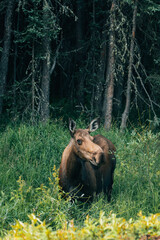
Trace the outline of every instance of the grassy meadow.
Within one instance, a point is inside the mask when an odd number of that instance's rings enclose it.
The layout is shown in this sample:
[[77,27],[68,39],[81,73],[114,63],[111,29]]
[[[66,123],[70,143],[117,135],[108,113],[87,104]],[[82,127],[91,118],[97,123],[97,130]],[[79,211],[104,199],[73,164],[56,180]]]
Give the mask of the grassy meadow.
[[[99,219],[101,212],[108,219],[113,213],[119,218],[124,218],[128,220],[131,218],[136,220],[140,211],[146,216],[160,212],[160,134],[152,132],[148,127],[134,128],[122,133],[115,126],[107,133],[102,127],[93,134],[102,134],[113,142],[117,149],[116,157],[117,159],[112,196],[112,200],[109,204],[102,194],[96,197],[92,204],[77,202],[73,203],[61,199],[58,186],[58,169],[60,164],[62,152],[67,144],[69,143],[70,137],[68,126],[64,126],[61,120],[57,120],[46,124],[41,123],[34,126],[25,124],[13,125],[8,125],[5,129],[1,129],[0,136],[0,236],[4,236],[7,231],[11,229],[11,225],[15,224],[16,219],[25,222],[30,222],[28,215],[34,214],[40,221],[44,221],[54,231],[63,227],[64,223],[69,223],[72,219],[76,227],[80,229],[84,227],[84,222],[88,216],[92,219]],[[80,121],[76,124],[84,129],[84,123]]]

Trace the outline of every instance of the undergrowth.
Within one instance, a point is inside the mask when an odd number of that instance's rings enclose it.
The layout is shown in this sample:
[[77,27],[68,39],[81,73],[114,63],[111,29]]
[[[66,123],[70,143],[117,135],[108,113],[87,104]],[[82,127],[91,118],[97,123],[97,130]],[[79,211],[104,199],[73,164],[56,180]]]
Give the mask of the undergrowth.
[[115,214],[111,214],[108,218],[106,218],[104,212],[100,212],[100,216],[98,218],[94,219],[87,216],[84,222],[84,226],[82,228],[78,228],[74,225],[74,221],[70,221],[69,223],[65,222],[62,228],[55,231],[48,227],[45,222],[40,221],[34,214],[29,215],[30,223],[24,223],[20,221],[16,221],[16,223],[8,233],[4,240],[21,239],[30,239],[35,240],[37,239],[42,240],[46,239],[47,240],[61,240],[65,239],[72,240],[87,240],[85,239],[93,240],[95,239],[108,240],[122,239],[127,240],[134,240],[138,239],[143,240],[147,239],[154,240],[160,240],[160,214],[153,214],[148,217],[142,215],[142,212],[139,212],[137,221],[133,221],[131,218],[128,222],[123,218],[117,218]]
[[[61,120],[33,126],[22,124],[15,126],[8,126],[4,131],[0,133],[0,227],[0,235],[3,236],[7,231],[11,229],[11,225],[15,226],[17,219],[21,222],[29,222],[28,215],[34,214],[35,218],[39,219],[40,223],[45,221],[47,230],[50,226],[54,232],[59,229],[63,229],[65,223],[70,224],[73,219],[74,225],[80,232],[85,226],[87,216],[95,222],[98,221],[100,212],[103,212],[104,219],[111,218],[112,214],[116,214],[117,218],[122,218],[129,222],[131,218],[138,222],[137,213],[141,211],[147,216],[160,212],[160,134],[154,134],[149,128],[133,129],[122,134],[116,127],[107,133],[102,127],[95,133],[104,135],[114,143],[117,149],[116,157],[117,163],[114,180],[112,200],[109,204],[103,194],[96,196],[92,204],[78,202],[72,203],[68,200],[66,201],[59,195],[58,178],[58,170],[60,163],[62,153],[65,147],[69,143],[70,137],[67,127],[63,126]],[[84,123],[79,120],[78,126],[84,128]]]

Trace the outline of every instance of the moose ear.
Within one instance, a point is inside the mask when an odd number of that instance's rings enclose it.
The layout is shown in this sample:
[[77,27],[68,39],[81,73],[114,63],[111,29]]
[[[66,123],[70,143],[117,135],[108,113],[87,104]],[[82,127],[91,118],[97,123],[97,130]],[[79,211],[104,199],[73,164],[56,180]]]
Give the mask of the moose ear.
[[73,120],[69,118],[69,128],[71,136],[72,138],[75,132],[76,126],[76,122]]
[[88,130],[89,128],[89,132],[91,132],[95,131],[99,128],[100,122],[100,118],[95,118],[97,119],[92,120],[90,124]]

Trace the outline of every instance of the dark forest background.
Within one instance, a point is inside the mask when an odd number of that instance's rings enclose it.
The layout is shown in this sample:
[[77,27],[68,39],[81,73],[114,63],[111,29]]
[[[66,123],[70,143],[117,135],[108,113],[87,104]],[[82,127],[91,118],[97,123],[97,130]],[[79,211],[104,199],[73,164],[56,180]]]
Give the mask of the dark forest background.
[[0,5],[0,118],[7,121],[30,120],[34,122],[38,120],[46,121],[50,118],[66,118],[71,117],[75,118],[80,117],[90,119],[100,115],[106,129],[109,129],[115,120],[121,129],[125,129],[130,122],[140,122],[145,123],[149,121],[158,127],[160,111],[160,0],[114,0],[110,1],[96,0],[3,0]]

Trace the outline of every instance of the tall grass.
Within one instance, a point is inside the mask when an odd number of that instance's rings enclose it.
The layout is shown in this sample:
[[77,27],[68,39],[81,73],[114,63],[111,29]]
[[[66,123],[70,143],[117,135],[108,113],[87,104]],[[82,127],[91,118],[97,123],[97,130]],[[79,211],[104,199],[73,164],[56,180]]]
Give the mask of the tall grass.
[[[0,234],[4,234],[5,230],[10,228],[10,224],[14,223],[16,218],[22,221],[28,221],[27,215],[33,213],[42,220],[45,220],[54,229],[60,228],[64,222],[73,219],[75,223],[78,227],[82,226],[87,215],[98,219],[100,211],[104,211],[106,216],[115,213],[119,217],[123,217],[127,219],[137,217],[137,213],[142,210],[143,214],[156,213],[160,211],[160,143],[159,134],[153,134],[148,128],[134,129],[122,134],[117,128],[113,128],[111,131],[107,132],[101,127],[97,132],[105,136],[113,142],[117,149],[117,162],[111,203],[108,203],[106,199],[102,194],[96,197],[92,204],[76,202],[73,204],[60,198],[58,186],[57,172],[60,164],[62,152],[69,141],[70,137],[67,127],[64,127],[61,121],[55,121],[45,124],[40,124],[33,126],[23,124],[16,126],[8,126],[4,131],[0,133]],[[78,126],[85,127],[83,122],[79,121]]]

